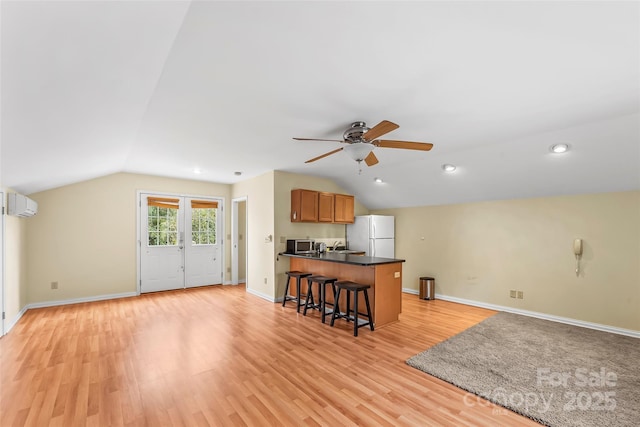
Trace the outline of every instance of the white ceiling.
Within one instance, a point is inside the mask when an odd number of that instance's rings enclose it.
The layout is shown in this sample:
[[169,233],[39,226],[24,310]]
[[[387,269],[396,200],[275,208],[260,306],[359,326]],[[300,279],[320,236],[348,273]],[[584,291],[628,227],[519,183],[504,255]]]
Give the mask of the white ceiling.
[[[120,171],[234,183],[275,169],[332,178],[370,208],[379,208],[640,189],[640,2],[359,2],[176,2],[172,1],[82,2],[1,2],[2,185],[26,194]],[[292,137],[339,139],[350,123],[360,119],[372,126],[385,118],[401,126],[384,138],[434,143],[432,152],[376,148],[380,163],[359,173],[357,164],[342,152],[308,165],[303,161],[341,146],[330,142],[295,142]],[[570,143],[571,151],[562,156],[549,153],[549,145],[560,142]],[[445,174],[440,167],[445,162],[459,166],[454,174]],[[373,177],[383,177],[385,184],[374,184]]]

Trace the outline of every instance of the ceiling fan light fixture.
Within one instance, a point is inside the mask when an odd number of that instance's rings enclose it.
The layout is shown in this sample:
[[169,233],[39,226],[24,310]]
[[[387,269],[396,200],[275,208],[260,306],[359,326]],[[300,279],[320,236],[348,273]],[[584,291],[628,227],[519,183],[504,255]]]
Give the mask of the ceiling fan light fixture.
[[567,152],[569,149],[569,145],[564,143],[559,143],[561,144],[556,144],[551,146],[550,149],[553,153],[559,154]]
[[352,143],[344,147],[344,151],[355,161],[360,162],[364,160],[375,147],[371,144],[367,143]]

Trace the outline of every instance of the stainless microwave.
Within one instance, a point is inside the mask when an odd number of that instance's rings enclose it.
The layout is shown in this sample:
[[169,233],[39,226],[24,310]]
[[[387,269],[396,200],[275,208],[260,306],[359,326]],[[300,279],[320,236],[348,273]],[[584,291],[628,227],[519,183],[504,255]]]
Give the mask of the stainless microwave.
[[287,239],[286,253],[294,254],[307,253],[314,253],[314,240],[308,239]]

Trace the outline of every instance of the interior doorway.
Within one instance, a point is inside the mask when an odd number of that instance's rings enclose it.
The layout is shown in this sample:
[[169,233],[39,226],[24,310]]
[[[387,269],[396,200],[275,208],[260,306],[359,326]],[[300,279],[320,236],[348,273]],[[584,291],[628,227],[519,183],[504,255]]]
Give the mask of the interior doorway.
[[222,199],[206,197],[148,193],[143,192],[139,193],[139,263],[140,279],[139,284],[141,293],[180,289],[184,288],[217,284],[221,284],[223,280],[223,252],[222,247],[224,239]]
[[247,197],[241,197],[232,199],[232,284],[236,285],[240,283],[246,283],[247,271],[247,233],[248,229],[247,222]]

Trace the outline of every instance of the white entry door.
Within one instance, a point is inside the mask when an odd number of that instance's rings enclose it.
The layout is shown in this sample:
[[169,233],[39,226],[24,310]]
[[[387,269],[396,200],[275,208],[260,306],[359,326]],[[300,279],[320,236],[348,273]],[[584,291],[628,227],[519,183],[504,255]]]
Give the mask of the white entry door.
[[186,287],[194,287],[222,283],[223,274],[222,269],[222,243],[223,236],[219,233],[222,214],[219,215],[220,208],[218,200],[186,198],[186,220],[185,273]]
[[222,232],[220,214],[220,201],[212,199],[196,199],[179,196],[153,195],[141,193],[140,198],[140,289],[142,293],[177,289],[222,283],[222,258],[221,254]]

